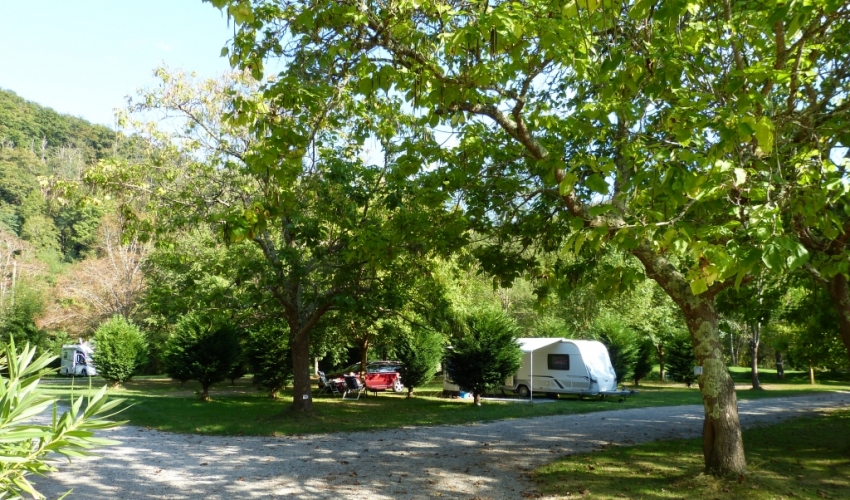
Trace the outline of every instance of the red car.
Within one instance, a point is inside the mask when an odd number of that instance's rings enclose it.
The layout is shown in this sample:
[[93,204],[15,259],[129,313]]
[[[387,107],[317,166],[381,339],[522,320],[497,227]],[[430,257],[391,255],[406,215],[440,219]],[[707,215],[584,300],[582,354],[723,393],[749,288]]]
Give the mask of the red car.
[[[368,390],[373,391],[379,391],[392,390],[398,393],[403,392],[405,388],[400,378],[399,371],[402,363],[395,361],[372,361],[367,363],[366,367],[365,384]],[[359,362],[349,366],[340,371],[329,374],[327,377],[330,382],[332,380],[342,387],[344,384],[343,376],[348,373],[359,373],[361,367]]]

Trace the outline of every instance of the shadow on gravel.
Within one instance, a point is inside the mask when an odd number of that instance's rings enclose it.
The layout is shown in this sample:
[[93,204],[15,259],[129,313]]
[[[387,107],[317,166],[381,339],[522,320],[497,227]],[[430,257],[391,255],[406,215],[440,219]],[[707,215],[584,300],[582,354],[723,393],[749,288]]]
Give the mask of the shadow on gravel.
[[[565,454],[662,439],[696,437],[702,426],[702,407],[690,406],[636,409],[499,421],[476,425],[400,429],[370,432],[292,437],[227,437],[172,434],[128,426],[107,433],[124,444],[104,450],[102,458],[81,460],[61,466],[62,472],[34,482],[51,499],[73,487],[72,497],[89,498],[152,499],[296,498],[301,499],[395,499],[466,498],[514,499],[535,494],[527,475],[531,470]],[[850,405],[850,394],[837,394],[744,402],[739,405],[744,425],[772,423],[819,408]]]

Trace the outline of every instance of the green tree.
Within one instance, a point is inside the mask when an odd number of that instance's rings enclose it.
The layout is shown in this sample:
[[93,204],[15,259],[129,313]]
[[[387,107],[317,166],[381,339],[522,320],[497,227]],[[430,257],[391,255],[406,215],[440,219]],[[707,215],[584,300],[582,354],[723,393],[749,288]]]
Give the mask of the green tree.
[[[164,109],[182,116],[188,125],[175,137],[155,130],[146,137],[161,154],[157,168],[128,162],[103,162],[86,174],[89,181],[121,191],[134,188],[141,178],[156,185],[159,220],[153,230],[168,233],[179,227],[198,225],[210,227],[225,243],[249,242],[263,257],[250,265],[253,288],[264,291],[286,321],[293,360],[293,410],[311,411],[310,356],[310,332],[326,313],[336,310],[396,310],[410,300],[409,291],[393,283],[424,272],[429,255],[450,250],[463,226],[461,214],[445,209],[450,193],[433,189],[421,194],[407,172],[414,160],[395,153],[397,133],[407,126],[398,120],[398,104],[388,99],[381,104],[358,102],[353,96],[327,87],[315,94],[312,81],[305,75],[290,75],[293,100],[254,93],[258,83],[240,74],[221,81],[191,84],[183,77],[160,71],[163,86],[140,99],[138,110]],[[352,124],[350,116],[337,114],[338,109],[350,110],[350,104],[359,107],[359,117],[369,117],[384,130],[377,138],[387,152],[379,166],[365,161],[358,153],[372,133]],[[433,238],[438,231],[445,237]]]
[[468,317],[464,334],[452,342],[452,347],[447,354],[449,376],[457,385],[472,392],[475,404],[480,406],[480,397],[482,393],[503,383],[505,378],[517,372],[521,365],[522,353],[517,343],[518,329],[514,321],[499,310],[490,309],[474,312]]
[[32,417],[43,413],[57,404],[59,400],[46,397],[37,388],[43,370],[57,358],[47,353],[36,357],[35,348],[27,345],[19,352],[11,340],[5,347],[0,362],[4,374],[0,379],[0,406],[9,410],[0,413],[0,437],[4,459],[0,464],[0,492],[7,498],[23,498],[27,496],[39,499],[45,498],[28,479],[32,475],[44,475],[57,470],[53,464],[56,453],[69,457],[91,456],[93,447],[116,445],[117,441],[94,436],[97,431],[115,427],[124,423],[107,421],[123,401],[119,399],[107,401],[105,386],[93,396],[86,398],[82,396],[72,401],[69,410],[46,425],[37,425],[32,422]]
[[254,379],[259,385],[269,391],[269,396],[274,399],[293,379],[292,358],[287,339],[286,330],[276,322],[257,326],[249,332],[247,344],[247,356]]
[[131,379],[145,363],[147,356],[147,343],[144,334],[135,324],[120,316],[116,315],[99,326],[94,334],[94,353],[93,357],[98,373],[115,387]]
[[640,381],[651,374],[654,365],[653,361],[655,357],[655,346],[651,339],[644,339],[639,342],[636,358],[633,370],[633,377],[635,386],[638,386]]
[[598,316],[591,330],[591,336],[605,345],[608,351],[611,362],[619,382],[623,383],[634,375],[634,370],[639,352],[639,345],[634,332],[617,317],[609,314]]
[[396,348],[396,359],[402,363],[400,373],[401,381],[408,390],[407,397],[411,397],[414,393],[415,387],[422,387],[432,380],[443,356],[443,336],[436,332],[423,328],[414,327],[410,333],[401,337]]
[[[734,385],[723,361],[714,296],[723,288],[743,283],[762,266],[779,273],[799,268],[809,258],[793,219],[828,233],[844,233],[846,189],[844,167],[829,162],[832,146],[846,143],[847,56],[850,10],[844,2],[829,0],[801,3],[682,2],[659,5],[645,0],[613,5],[496,2],[488,5],[429,2],[363,4],[355,1],[284,3],[232,0],[210,0],[233,17],[239,29],[230,48],[232,62],[261,75],[267,57],[281,57],[284,76],[295,66],[332,86],[343,84],[366,99],[387,93],[404,98],[424,126],[452,128],[459,145],[436,152],[421,143],[412,143],[411,156],[434,153],[423,165],[441,164],[448,184],[475,190],[465,201],[469,218],[486,228],[497,223],[515,241],[534,237],[556,243],[565,226],[572,227],[566,247],[575,253],[609,244],[632,255],[680,308],[690,332],[697,361],[705,369],[699,380],[706,416],[704,451],[707,470],[720,474],[746,473]],[[519,260],[495,249],[481,253],[495,270],[506,275]],[[269,86],[269,95],[284,95],[291,83],[284,77]],[[630,276],[614,269],[605,282],[626,284]],[[818,208],[836,199],[834,217],[819,217]]]
[[689,388],[697,378],[694,372],[694,366],[698,363],[696,359],[687,336],[678,336],[670,342],[668,349],[668,373],[672,381],[685,383]]
[[209,390],[212,385],[226,379],[233,365],[239,361],[239,334],[236,328],[223,321],[205,317],[199,314],[188,314],[179,320],[174,329],[174,336],[170,339],[164,354],[164,362],[168,375],[179,380],[197,380],[203,388],[199,398],[204,401],[210,401]]

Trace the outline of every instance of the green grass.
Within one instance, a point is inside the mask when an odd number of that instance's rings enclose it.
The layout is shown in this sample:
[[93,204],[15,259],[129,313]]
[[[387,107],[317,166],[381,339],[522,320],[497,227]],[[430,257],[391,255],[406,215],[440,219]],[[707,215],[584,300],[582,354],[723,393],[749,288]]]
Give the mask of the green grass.
[[[562,398],[557,401],[532,405],[524,402],[487,402],[477,408],[467,400],[440,398],[441,380],[437,379],[428,386],[417,391],[418,396],[410,399],[391,393],[382,393],[378,396],[361,397],[360,401],[342,400],[338,397],[319,396],[314,399],[315,415],[301,416],[287,412],[292,393],[285,391],[280,399],[272,400],[252,386],[250,379],[241,379],[233,387],[227,383],[215,386],[211,391],[212,402],[201,402],[196,398],[197,384],[189,383],[184,387],[166,378],[141,377],[128,383],[122,388],[110,390],[110,397],[124,398],[130,406],[120,415],[132,424],[172,432],[225,435],[278,435],[356,431],[418,426],[455,424],[560,414],[572,414],[640,407],[701,404],[700,392],[695,388],[688,389],[678,384],[647,383],[639,388],[640,393],[622,403],[612,400]],[[805,394],[813,391],[850,390],[850,386],[836,385],[790,386],[761,391],[738,390],[739,399],[755,399]],[[71,381],[66,379],[43,380],[42,392],[67,400],[71,392]],[[77,379],[74,394],[85,394],[90,390]],[[93,386],[103,385],[101,379],[93,379]]]
[[574,455],[545,466],[532,474],[539,492],[561,498],[584,496],[601,499],[678,499],[682,498],[733,499],[797,499],[850,498],[850,410],[829,412],[819,417],[796,419],[785,423],[757,428],[743,432],[749,470],[748,477],[735,479],[720,479],[704,475],[700,439],[664,441],[626,448],[615,447],[588,454]]

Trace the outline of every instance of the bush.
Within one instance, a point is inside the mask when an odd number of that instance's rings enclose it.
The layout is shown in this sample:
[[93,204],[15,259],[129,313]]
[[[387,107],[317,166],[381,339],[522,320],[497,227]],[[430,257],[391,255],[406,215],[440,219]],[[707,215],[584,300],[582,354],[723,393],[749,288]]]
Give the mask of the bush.
[[400,372],[401,381],[408,388],[408,398],[414,393],[414,388],[423,386],[432,380],[443,352],[442,336],[435,332],[422,329],[416,329],[412,333],[401,338],[396,349],[396,357],[402,364]]
[[686,383],[689,388],[697,378],[693,371],[696,361],[691,340],[689,336],[678,336],[669,343],[666,357],[668,365],[667,372],[671,380]]
[[91,447],[118,444],[118,442],[94,437],[93,432],[121,425],[121,422],[108,422],[104,420],[123,400],[107,401],[105,394],[106,387],[84,401],[82,396],[71,403],[69,411],[45,425],[33,425],[32,416],[43,413],[57,403],[56,399],[45,398],[36,388],[39,382],[39,374],[57,357],[47,354],[43,355],[34,360],[36,349],[27,344],[19,354],[11,339],[0,358],[0,368],[6,376],[0,377],[0,407],[7,410],[0,412],[0,437],[3,459],[0,463],[0,498],[21,498],[26,497],[43,498],[26,477],[34,472],[41,475],[58,470],[53,465],[56,453],[75,457],[91,455]]
[[457,385],[473,393],[475,404],[480,406],[480,395],[489,389],[502,384],[505,378],[517,372],[521,365],[522,353],[516,341],[518,329],[515,323],[500,310],[489,310],[475,313],[468,318],[464,335],[455,342],[453,348],[447,355],[449,376]]
[[268,391],[271,398],[277,398],[279,392],[293,381],[293,371],[291,351],[288,346],[288,332],[276,325],[264,325],[250,332],[247,347],[247,359],[256,383]]
[[116,386],[129,380],[136,374],[138,369],[145,363],[147,354],[147,345],[144,335],[139,328],[124,318],[116,315],[102,324],[96,331],[94,337],[94,351],[93,358],[97,370],[100,375],[114,386]]
[[644,339],[639,345],[633,371],[633,379],[636,387],[641,380],[650,374],[654,365],[653,361],[656,353],[654,343],[649,339]]
[[209,401],[209,387],[226,379],[234,364],[239,362],[239,336],[237,330],[230,325],[197,315],[189,314],[180,319],[175,327],[175,335],[170,340],[164,353],[164,361],[168,375],[178,380],[197,380],[202,386],[201,400]]
[[616,317],[608,315],[602,315],[594,323],[591,331],[592,337],[603,343],[607,348],[611,362],[619,382],[624,382],[633,376],[635,364],[638,356],[638,345],[635,333],[622,321]]

